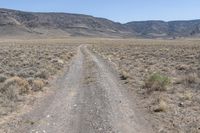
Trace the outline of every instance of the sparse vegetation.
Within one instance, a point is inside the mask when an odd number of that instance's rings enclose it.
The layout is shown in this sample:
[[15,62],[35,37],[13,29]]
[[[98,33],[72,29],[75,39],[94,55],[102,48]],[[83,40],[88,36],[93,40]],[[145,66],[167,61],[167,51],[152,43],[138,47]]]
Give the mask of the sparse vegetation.
[[19,94],[21,95],[29,92],[30,89],[29,84],[26,80],[19,77],[13,77],[11,78],[6,80],[2,89],[0,90],[5,91],[6,91],[8,87],[9,88],[11,86],[17,86],[20,87],[15,89],[18,89]]
[[47,84],[49,79],[51,79],[54,75],[59,73],[69,62],[71,58],[74,54],[74,50],[77,45],[71,45],[67,44],[65,45],[63,39],[62,41],[56,40],[52,41],[52,40],[46,41],[48,40],[36,40],[30,41],[20,40],[22,41],[16,40],[12,40],[4,42],[1,39],[0,46],[0,119],[4,115],[6,115],[16,110],[19,105],[25,102],[29,95],[37,92],[38,91],[42,91]]
[[185,91],[184,94],[184,99],[187,100],[192,100],[193,95],[192,92],[188,91]]
[[[155,131],[159,131],[161,126],[163,132],[167,132],[171,133],[178,132],[190,132],[194,133],[199,132],[199,123],[200,119],[197,117],[200,113],[200,100],[199,96],[200,92],[199,86],[200,86],[199,78],[200,68],[200,62],[199,57],[200,49],[199,40],[188,40],[143,40],[113,41],[101,42],[102,45],[95,45],[91,48],[103,58],[107,60],[121,75],[123,75],[123,79],[127,80],[127,76],[121,73],[124,71],[128,73],[128,83],[125,84],[130,87],[129,93],[133,92],[133,95],[137,94],[138,99],[137,103],[145,109],[150,116],[150,120],[155,126]],[[151,74],[150,73],[154,72],[160,72]],[[150,96],[149,93],[145,93],[149,91],[151,94]]]
[[190,73],[186,75],[185,75],[183,79],[186,84],[190,84],[197,83],[199,82],[199,78],[197,74],[195,73]]
[[44,81],[42,80],[35,80],[33,81],[32,90],[35,91],[41,91],[42,89],[45,85]]
[[145,82],[144,88],[146,88],[150,91],[166,91],[168,86],[171,82],[170,78],[166,76],[162,75],[159,73],[155,73],[151,75]]
[[[199,80],[200,66],[199,57],[200,49],[199,40],[176,40],[172,41],[166,40],[147,40],[131,39],[127,40],[117,39],[85,39],[81,40],[73,39],[69,41],[63,40],[58,45],[57,40],[51,40],[51,43],[42,40],[41,42],[36,41],[25,43],[22,41],[15,44],[8,42],[0,42],[0,58],[1,62],[0,67],[0,116],[5,115],[15,110],[17,106],[23,99],[23,95],[28,95],[30,91],[37,94],[37,91],[43,90],[43,88],[54,75],[60,72],[73,56],[74,49],[79,43],[94,44],[91,49],[108,61],[119,73],[119,77],[129,88],[128,93],[138,96],[133,100],[137,100],[138,105],[145,109],[148,115],[150,120],[154,125],[155,130],[159,131],[160,127],[164,127],[162,131],[171,133],[178,132],[199,132],[199,120],[200,100],[199,96],[200,92],[199,86],[200,84]],[[11,85],[6,86],[7,82],[16,78],[20,78],[20,83],[16,83],[17,80]],[[90,77],[85,77],[87,83],[93,83]],[[152,93],[145,93],[149,88]],[[74,45],[63,45],[67,42]],[[26,84],[30,88],[26,90]],[[152,72],[158,72],[148,75]]]
[[163,112],[167,111],[168,107],[167,103],[163,100],[161,98],[158,103],[158,106],[153,110],[156,112]]
[[127,80],[129,77],[128,72],[124,71],[122,71],[120,77],[121,80]]

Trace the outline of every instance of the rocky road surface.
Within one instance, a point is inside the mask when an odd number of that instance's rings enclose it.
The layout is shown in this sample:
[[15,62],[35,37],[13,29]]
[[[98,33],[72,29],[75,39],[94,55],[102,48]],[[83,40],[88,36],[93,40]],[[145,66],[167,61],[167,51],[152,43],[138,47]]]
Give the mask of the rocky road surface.
[[77,54],[71,63],[69,70],[66,71],[63,77],[58,79],[55,83],[57,87],[56,91],[51,95],[45,98],[39,103],[28,113],[22,117],[22,121],[16,125],[9,128],[12,128],[7,132],[16,133],[149,133],[153,132],[148,122],[143,118],[143,114],[135,109],[138,107],[134,106],[134,100],[129,100],[126,95],[123,91],[126,88],[120,83],[116,73],[111,69],[108,64],[86,47],[88,45],[80,45],[77,50]]

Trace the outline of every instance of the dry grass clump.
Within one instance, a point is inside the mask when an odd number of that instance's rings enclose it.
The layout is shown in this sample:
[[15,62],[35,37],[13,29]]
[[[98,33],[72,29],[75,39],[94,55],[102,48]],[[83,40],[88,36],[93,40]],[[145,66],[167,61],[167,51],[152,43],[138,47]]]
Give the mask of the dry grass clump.
[[158,73],[155,73],[151,75],[145,82],[144,88],[147,88],[150,92],[153,91],[166,91],[168,86],[170,85],[171,81],[169,77],[162,75]]
[[160,98],[157,106],[154,110],[154,112],[166,112],[168,108],[168,104],[163,100],[161,99]]
[[177,94],[177,95],[179,98],[181,102],[188,101],[186,100],[191,101],[193,100],[194,93],[188,89],[184,91]]
[[191,72],[180,76],[177,78],[176,79],[174,83],[177,84],[185,84],[183,85],[189,86],[193,85],[198,84],[200,83],[200,79],[197,73],[193,72]]
[[32,84],[34,84],[32,86],[32,90],[35,91],[41,91],[42,89],[45,85],[44,81],[40,79],[36,79],[38,80],[34,80]]
[[11,86],[19,86],[15,88],[17,89],[15,90],[18,90],[20,95],[25,94],[27,94],[30,90],[29,84],[27,80],[26,82],[26,80],[16,76],[17,77],[13,77],[6,80],[3,87],[0,89],[3,91],[7,91],[7,87],[8,88]]
[[[6,114],[13,111],[16,107],[18,102],[21,101],[24,95],[29,93],[30,89],[29,83],[24,79],[16,76],[14,77],[9,78],[2,83],[1,82],[0,91],[0,108],[1,106],[0,112],[0,116],[1,118],[1,114]],[[6,112],[8,113],[5,113]]]
[[49,77],[49,74],[47,70],[40,70],[40,71],[36,73],[35,77],[37,78],[46,79]]
[[190,73],[188,74],[183,77],[183,81],[187,84],[191,84],[198,83],[199,82],[199,78],[197,74],[195,73]]
[[185,91],[184,94],[184,99],[187,100],[192,100],[193,94],[191,91]]
[[122,71],[120,75],[120,79],[123,80],[127,80],[129,77],[129,75],[127,71]]

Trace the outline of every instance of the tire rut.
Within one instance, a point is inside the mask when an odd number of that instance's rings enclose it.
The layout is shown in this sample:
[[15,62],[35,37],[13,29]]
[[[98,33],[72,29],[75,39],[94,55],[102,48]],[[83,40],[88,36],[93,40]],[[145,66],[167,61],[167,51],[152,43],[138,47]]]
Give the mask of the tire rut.
[[93,60],[97,67],[98,76],[97,79],[99,84],[106,92],[107,97],[109,100],[110,105],[111,109],[110,118],[110,122],[112,126],[116,133],[149,133],[153,132],[151,128],[148,124],[142,117],[142,115],[135,112],[134,108],[130,107],[130,101],[121,93],[120,89],[123,89],[123,86],[121,85],[116,77],[111,71],[107,64],[106,64],[99,58],[93,53],[89,50],[88,51],[87,46],[85,46],[85,50],[88,55],[90,56],[91,60]]
[[84,47],[82,50],[84,54],[85,59],[84,66],[84,73],[83,86],[80,92],[83,95],[78,98],[76,103],[77,103],[76,113],[79,117],[78,116],[79,122],[79,126],[76,133],[80,132],[81,133],[109,133],[114,132],[110,123],[109,116],[110,111],[109,106],[110,104],[105,91],[102,87],[98,86],[97,80],[98,76],[97,77],[98,72],[96,70],[97,66],[85,52]]

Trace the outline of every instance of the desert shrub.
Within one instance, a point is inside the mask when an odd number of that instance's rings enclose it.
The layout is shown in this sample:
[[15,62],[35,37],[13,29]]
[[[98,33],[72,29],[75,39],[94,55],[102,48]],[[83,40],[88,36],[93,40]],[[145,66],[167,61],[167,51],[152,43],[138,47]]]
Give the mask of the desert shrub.
[[29,85],[32,85],[34,80],[34,78],[32,77],[30,77],[26,79],[28,81]]
[[120,79],[122,80],[126,80],[130,77],[129,76],[128,72],[124,71],[122,71],[120,75]]
[[163,91],[167,90],[168,85],[171,83],[170,78],[166,76],[162,75],[158,73],[155,73],[151,75],[145,82],[144,88],[150,89],[148,90],[151,91]]
[[0,83],[5,81],[7,78],[5,75],[1,74],[0,75]]
[[70,52],[67,57],[68,59],[68,60],[72,58],[74,54],[71,52]]
[[192,100],[193,94],[193,93],[189,91],[185,91],[183,97],[184,95],[184,99],[187,100]]
[[5,98],[4,99],[6,98],[7,99],[10,101],[17,101],[19,98],[19,89],[16,88],[20,88],[18,87],[20,86],[12,84],[5,89],[4,90],[2,93],[3,94]]
[[45,70],[43,70],[39,71],[37,74],[36,72],[36,76],[37,78],[46,79],[49,77],[49,73]]
[[23,94],[28,93],[30,89],[29,86],[29,84],[26,80],[19,77],[13,77],[8,79],[7,79],[4,84],[4,85],[1,90],[2,91],[7,91],[7,89],[11,86],[16,86],[16,88],[14,89],[18,90],[20,95]]
[[183,77],[183,79],[186,84],[190,84],[197,83],[199,80],[199,78],[197,74],[195,73],[190,73],[186,75]]
[[187,65],[181,64],[175,67],[177,68],[175,69],[180,70],[189,70],[189,66]]
[[35,71],[34,70],[26,69],[24,70],[22,70],[16,74],[17,76],[25,78],[32,77],[35,73]]
[[154,109],[154,112],[166,112],[168,108],[168,107],[167,103],[163,100],[160,99],[158,104],[157,108]]
[[41,91],[42,89],[45,85],[44,81],[39,79],[33,81],[32,90],[35,91]]

